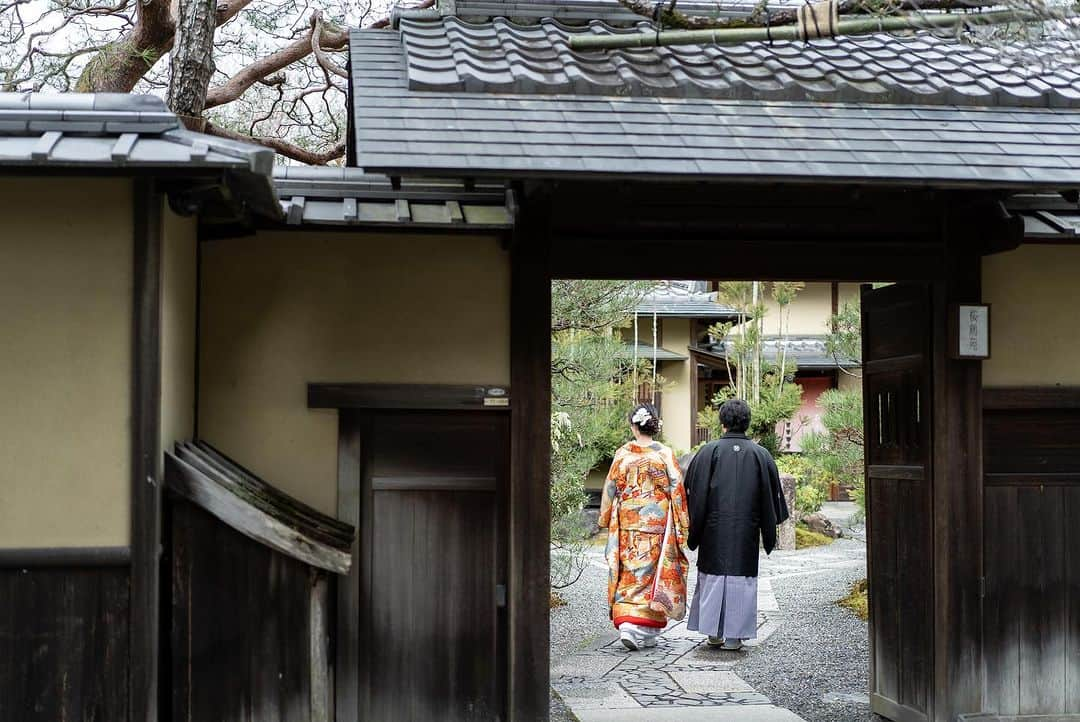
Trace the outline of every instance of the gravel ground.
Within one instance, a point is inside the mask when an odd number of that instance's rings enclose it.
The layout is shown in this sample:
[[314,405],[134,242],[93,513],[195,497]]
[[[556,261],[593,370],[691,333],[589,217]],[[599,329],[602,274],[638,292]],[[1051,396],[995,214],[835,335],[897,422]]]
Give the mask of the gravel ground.
[[554,690],[551,690],[550,697],[550,715],[549,722],[578,722],[577,718],[569,709]]
[[[780,610],[779,628],[761,647],[747,652],[732,670],[778,705],[789,708],[809,722],[866,722],[879,719],[870,714],[865,694],[868,686],[868,640],[866,623],[847,610],[836,606],[835,601],[848,593],[851,584],[865,576],[865,568],[860,566],[818,570],[811,574],[787,576],[783,569],[777,577],[766,571],[767,562],[763,563],[762,576],[770,576]],[[602,547],[594,547],[589,564],[579,582],[559,592],[568,604],[551,610],[551,654],[553,661],[583,649],[602,634],[612,633],[604,599],[607,569],[603,566]],[[787,565],[805,563],[808,571],[814,566],[813,557],[819,553],[857,557],[864,545],[856,528],[855,539],[842,539],[824,548],[774,554],[772,558]],[[553,722],[573,722],[574,717],[553,693],[551,709]],[[855,696],[826,701],[827,693]]]
[[[792,710],[809,722],[861,722],[878,719],[870,713],[866,697],[869,657],[867,624],[849,611],[836,605],[835,601],[846,594],[851,584],[865,577],[865,567],[826,569],[807,575],[775,578],[771,583],[783,616],[779,628],[760,648],[747,655],[731,669],[776,704]],[[833,553],[857,549],[862,545],[860,541],[842,539],[823,549]],[[846,699],[826,702],[825,695],[829,693],[855,696],[862,701]],[[796,553],[814,555],[814,549]]]
[[557,592],[568,604],[552,609],[550,625],[551,643],[550,647],[552,660],[580,651],[593,642],[599,634],[614,632],[606,605],[607,570],[603,560],[603,535],[600,535],[590,550],[590,564],[585,568],[582,578],[573,585]]

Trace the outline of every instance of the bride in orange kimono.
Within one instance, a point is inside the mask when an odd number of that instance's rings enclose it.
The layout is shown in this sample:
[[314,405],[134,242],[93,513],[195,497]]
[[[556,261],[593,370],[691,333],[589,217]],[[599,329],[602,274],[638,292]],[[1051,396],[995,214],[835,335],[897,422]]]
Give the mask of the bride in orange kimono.
[[599,523],[609,531],[605,555],[609,569],[608,598],[612,618],[624,646],[631,650],[653,646],[669,620],[682,620],[686,610],[688,564],[687,547],[689,521],[681,471],[671,449],[653,439],[660,429],[659,412],[650,404],[639,404],[628,418],[635,438],[617,451],[603,491]]

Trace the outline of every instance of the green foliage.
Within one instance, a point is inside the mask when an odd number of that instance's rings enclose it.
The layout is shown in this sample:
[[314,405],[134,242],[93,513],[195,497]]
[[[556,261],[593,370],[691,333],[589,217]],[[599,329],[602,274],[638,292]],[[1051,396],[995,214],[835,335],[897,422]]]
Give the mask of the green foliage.
[[[726,358],[730,383],[719,391],[710,402],[712,407],[699,415],[698,425],[710,429],[715,437],[721,434],[721,426],[717,412],[722,403],[731,398],[742,398],[751,406],[752,416],[749,434],[776,456],[779,452],[779,441],[775,432],[777,424],[791,418],[801,405],[802,388],[793,382],[797,365],[787,354],[786,342],[788,331],[786,324],[789,308],[805,285],[801,283],[766,283],[737,281],[720,283],[719,299],[739,312],[738,323],[715,324],[708,332],[716,341],[726,344]],[[768,308],[765,302],[766,293],[770,294],[777,307],[775,335],[779,340],[779,352],[773,360],[765,358],[762,350],[768,326]]]
[[807,483],[797,485],[796,490],[795,510],[798,516],[801,516],[818,512],[827,498],[826,492],[814,484]]
[[812,476],[824,484],[835,483],[852,486],[853,495],[860,508],[865,512],[864,483],[863,426],[862,392],[858,389],[844,390],[834,389],[822,393],[818,403],[825,410],[822,419],[826,431],[808,433],[802,440],[803,455],[812,471]]
[[776,464],[778,469],[781,474],[791,474],[798,482],[805,479],[809,471],[806,461],[799,455],[789,453],[775,457]]
[[795,532],[796,538],[796,549],[808,548],[828,545],[833,543],[834,539],[828,536],[808,529],[802,526],[796,526]]
[[[613,452],[627,440],[629,432],[626,419],[634,398],[633,378],[635,369],[631,358],[627,358],[618,330],[629,323],[635,307],[654,284],[648,282],[559,280],[552,283],[551,531],[553,547],[551,576],[553,587],[565,586],[575,580],[583,567],[585,530],[579,514],[587,499],[584,486],[589,471],[610,462]],[[636,370],[641,377],[651,372],[648,361],[641,361]]]
[[838,605],[849,609],[864,621],[868,620],[869,613],[868,608],[868,579],[863,579],[853,584],[848,594],[843,598],[837,601]]
[[819,511],[822,505],[828,499],[828,483],[815,470],[807,460],[800,454],[791,453],[779,456],[776,460],[779,471],[783,474],[790,474],[796,479],[795,507],[794,512],[796,518]]
[[[863,400],[861,388],[827,390],[819,397],[818,404],[823,410],[822,421],[825,431],[812,432],[804,436],[801,443],[803,456],[808,468],[808,477],[813,485],[824,490],[833,483],[849,486],[853,497],[860,510],[865,514],[863,431]],[[861,359],[861,315],[858,301],[846,301],[830,322],[830,333],[827,339],[827,349],[836,358]]]
[[841,306],[838,313],[830,319],[830,332],[826,339],[826,350],[837,360],[845,358],[860,361],[862,352],[861,343],[861,314],[859,301],[847,300]]

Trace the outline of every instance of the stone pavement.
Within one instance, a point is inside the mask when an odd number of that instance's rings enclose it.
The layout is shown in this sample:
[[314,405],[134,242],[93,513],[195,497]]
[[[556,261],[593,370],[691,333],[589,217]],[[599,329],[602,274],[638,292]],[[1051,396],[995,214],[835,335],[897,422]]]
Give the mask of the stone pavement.
[[[816,574],[824,570],[865,566],[865,550],[860,547],[847,549],[824,547],[812,550],[778,552],[761,557],[758,593],[758,636],[737,653],[708,648],[702,635],[687,630],[684,621],[670,626],[659,638],[657,647],[631,653],[622,646],[614,629],[606,629],[588,645],[573,654],[552,660],[552,686],[580,722],[637,722],[694,722],[698,720],[752,722],[803,722],[797,714],[775,705],[731,670],[744,655],[751,655],[785,622],[773,592],[773,580]],[[590,554],[593,567],[606,569],[599,549]],[[691,573],[689,592],[692,599],[697,574]],[[843,519],[845,508],[835,515]]]
[[761,578],[759,584],[758,637],[748,642],[744,652],[730,652],[709,648],[702,635],[687,630],[684,621],[671,626],[660,636],[656,647],[630,652],[622,646],[614,629],[604,634],[583,650],[561,660],[553,660],[552,685],[581,722],[634,721],[666,722],[705,720],[752,722],[800,722],[801,718],[789,711],[775,706],[729,669],[740,657],[765,641],[776,630],[775,621],[770,619],[778,609],[769,579]]

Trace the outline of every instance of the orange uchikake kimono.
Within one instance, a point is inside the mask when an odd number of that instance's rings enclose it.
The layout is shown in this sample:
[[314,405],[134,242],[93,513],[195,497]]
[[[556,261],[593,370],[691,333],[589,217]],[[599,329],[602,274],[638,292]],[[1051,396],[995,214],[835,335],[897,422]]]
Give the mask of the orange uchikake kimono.
[[689,521],[681,471],[671,449],[657,442],[645,445],[630,441],[617,451],[603,491],[599,524],[608,528],[609,534],[605,554],[609,569],[608,598],[612,618],[616,627],[625,622],[651,627],[663,628],[669,619],[682,620],[686,609],[688,563],[687,544]]

